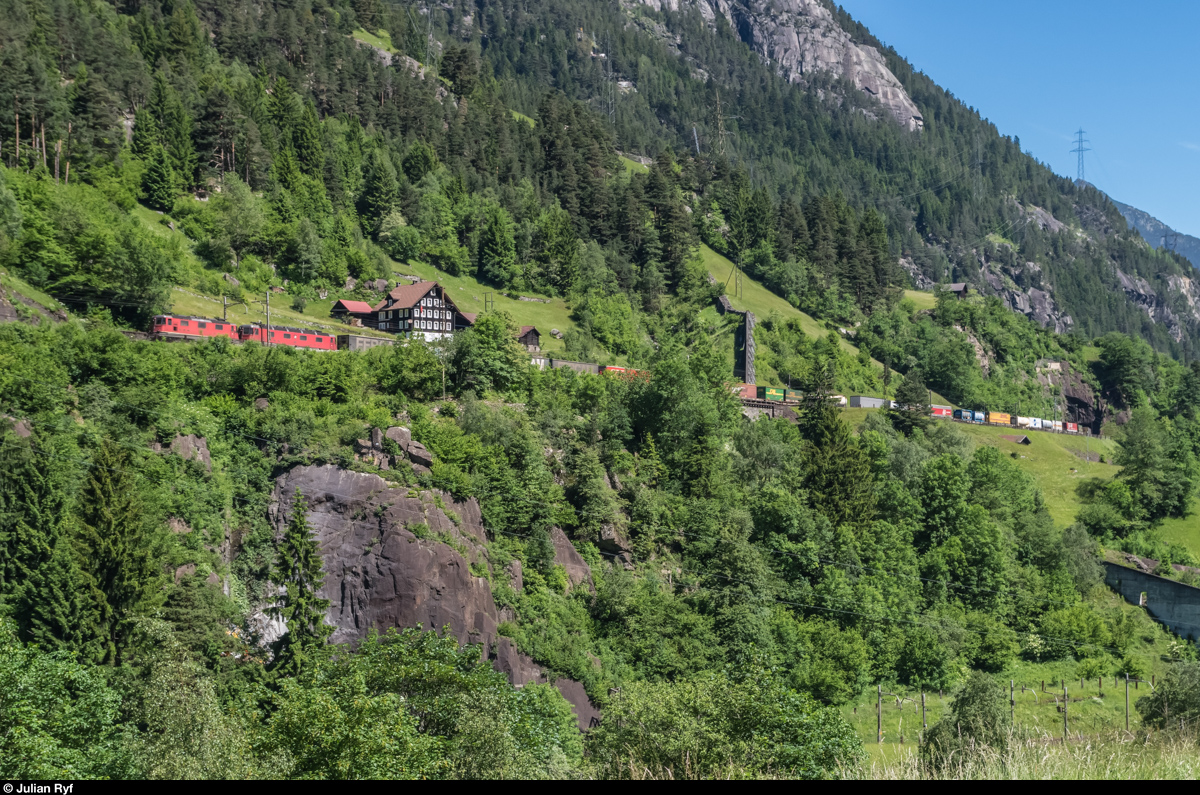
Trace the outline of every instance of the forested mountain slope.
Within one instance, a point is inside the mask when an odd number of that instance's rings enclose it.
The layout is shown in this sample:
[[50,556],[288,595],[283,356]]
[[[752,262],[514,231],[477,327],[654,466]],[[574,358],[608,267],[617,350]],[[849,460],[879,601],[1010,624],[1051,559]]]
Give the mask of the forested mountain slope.
[[[951,757],[1009,736],[999,677],[1019,666],[1043,677],[1155,674],[1171,694],[1195,678],[1194,646],[1159,631],[1141,610],[1103,598],[1100,544],[1184,565],[1197,561],[1159,531],[1191,510],[1200,473],[1200,371],[1186,298],[1163,288],[1186,264],[1144,245],[1102,195],[1059,179],[835,10],[795,1],[789,14],[850,54],[919,109],[922,125],[906,123],[865,93],[863,77],[765,62],[742,28],[770,32],[757,3],[733,4],[660,7],[545,0],[417,6],[346,2],[0,0],[0,138],[0,255],[6,296],[21,293],[48,311],[0,325],[0,770],[5,777],[244,778],[835,777],[860,768],[862,744],[837,708],[875,687],[965,688],[988,722],[948,716],[932,730]],[[598,375],[532,367],[508,312],[486,311],[450,342],[327,352],[226,341],[173,345],[132,335],[180,288],[241,299],[284,284],[295,297],[373,297],[369,282],[405,273],[554,299],[575,325],[561,342],[581,360],[619,357],[645,373]],[[1096,429],[1119,415],[1115,478],[1081,482],[1074,522],[1052,515],[1036,479],[998,449],[928,418],[929,389],[970,408],[1067,412]],[[732,391],[712,251],[724,256],[801,313],[765,312],[755,336],[773,373],[805,391],[792,419],[748,420]],[[828,397],[839,388],[892,395],[900,405],[850,428]],[[903,298],[905,285],[967,279],[990,296]],[[1142,727],[1163,728],[1162,700],[1139,707]],[[1132,303],[1144,283],[1160,298]]]

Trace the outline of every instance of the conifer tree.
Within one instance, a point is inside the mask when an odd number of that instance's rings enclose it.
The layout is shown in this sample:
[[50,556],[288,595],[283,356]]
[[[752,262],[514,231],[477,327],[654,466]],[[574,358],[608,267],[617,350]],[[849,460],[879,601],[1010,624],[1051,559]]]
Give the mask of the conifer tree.
[[916,367],[907,373],[898,388],[894,399],[898,408],[888,408],[888,417],[894,427],[907,436],[917,429],[924,429],[930,425],[930,403],[928,390],[922,382],[921,373]]
[[50,559],[33,573],[29,581],[29,586],[18,604],[17,617],[25,638],[47,649],[61,649],[78,653],[83,659],[100,660],[101,642],[100,612],[91,596],[87,577],[82,570],[72,543],[63,533],[56,541]]
[[126,465],[126,456],[114,442],[106,440],[93,456],[90,474],[79,495],[78,508],[80,565],[90,581],[91,596],[98,614],[99,658],[107,664],[120,664],[126,655],[135,619],[155,609],[159,594],[159,570],[153,555],[153,540],[147,530],[137,486]]
[[142,106],[136,111],[132,140],[132,151],[137,157],[145,159],[153,156],[155,148],[160,144],[161,134],[160,127],[155,117],[148,107]]
[[173,207],[177,191],[176,176],[164,148],[156,145],[152,151],[150,161],[143,175],[142,186],[142,191],[148,205],[152,208],[168,213]]
[[308,175],[317,177],[321,175],[325,158],[322,142],[320,121],[314,104],[310,102],[305,105],[304,113],[294,135],[294,145],[301,169]]
[[289,520],[279,550],[277,565],[271,576],[272,582],[284,589],[275,608],[275,613],[285,620],[288,632],[278,641],[275,668],[293,675],[303,667],[305,659],[323,644],[334,629],[323,621],[330,602],[318,596],[324,580],[319,545],[307,520],[307,501],[300,490],[295,490]]
[[23,444],[0,445],[0,468],[5,474],[0,480],[0,595],[17,598],[27,586],[32,575],[49,560],[60,531],[64,509],[64,484],[54,482],[45,459],[39,459]]
[[516,253],[513,235],[513,225],[508,213],[501,206],[493,205],[488,208],[486,225],[479,242],[478,267],[480,276],[498,285],[505,286],[510,285],[517,275]]
[[366,227],[373,233],[378,231],[381,221],[397,204],[398,187],[395,169],[389,156],[384,152],[377,148],[371,151],[364,169],[364,187],[359,204],[359,211]]

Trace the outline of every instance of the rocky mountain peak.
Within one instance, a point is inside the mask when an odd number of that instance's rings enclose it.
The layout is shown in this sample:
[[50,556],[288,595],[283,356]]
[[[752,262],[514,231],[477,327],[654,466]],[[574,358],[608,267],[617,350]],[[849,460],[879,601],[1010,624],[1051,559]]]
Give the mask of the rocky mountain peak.
[[694,7],[711,23],[722,16],[742,40],[775,66],[777,71],[791,82],[798,82],[812,72],[823,71],[849,80],[860,90],[876,98],[900,124],[913,131],[923,128],[922,116],[900,82],[887,66],[882,54],[875,47],[854,42],[849,34],[841,28],[829,10],[818,0],[641,0],[644,4],[659,10],[677,10]]

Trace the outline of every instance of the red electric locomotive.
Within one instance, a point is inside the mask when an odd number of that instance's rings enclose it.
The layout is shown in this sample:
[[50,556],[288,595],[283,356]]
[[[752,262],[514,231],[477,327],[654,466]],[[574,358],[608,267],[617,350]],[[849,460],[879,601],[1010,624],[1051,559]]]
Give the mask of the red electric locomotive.
[[225,337],[235,341],[239,339],[236,326],[225,321],[188,316],[160,315],[154,317],[151,333],[152,337],[157,339],[194,341],[202,338]]
[[238,326],[238,337],[242,342],[255,341],[264,344],[286,345],[292,347],[322,350],[337,350],[336,337],[327,333],[291,327],[272,325],[268,331],[266,326],[255,324]]

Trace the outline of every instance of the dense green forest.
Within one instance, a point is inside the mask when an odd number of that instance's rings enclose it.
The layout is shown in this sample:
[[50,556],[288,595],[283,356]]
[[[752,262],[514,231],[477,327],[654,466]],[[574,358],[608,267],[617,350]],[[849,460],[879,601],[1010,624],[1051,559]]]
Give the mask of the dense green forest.
[[[1191,266],[1141,243],[1103,196],[1057,177],[888,50],[889,63],[926,115],[923,133],[875,119],[872,101],[827,76],[788,85],[725,29],[684,14],[555,0],[410,6],[377,3],[107,2],[0,0],[0,139],[0,267],[76,310],[63,322],[0,324],[0,773],[9,778],[270,778],[833,777],[851,774],[865,754],[845,711],[866,687],[962,688],[954,716],[931,728],[925,754],[931,766],[1010,730],[997,677],[1019,665],[1045,665],[1091,677],[1163,670],[1174,718],[1200,719],[1194,644],[1173,642],[1164,656],[1144,612],[1104,600],[1100,545],[1194,567],[1192,552],[1161,539],[1159,525],[1192,510],[1200,468],[1200,374],[1190,330],[1177,339],[1115,288],[1113,264],[1156,285]],[[277,477],[313,463],[376,474],[395,488],[478,502],[487,535],[480,560],[461,561],[505,613],[497,632],[553,676],[578,681],[604,717],[582,734],[571,706],[552,685],[512,686],[481,648],[407,626],[332,646],[322,560],[303,494],[273,495]],[[181,346],[131,338],[181,285],[237,299],[285,282],[293,295],[375,296],[365,283],[414,260],[512,292],[567,297],[575,321],[568,352],[619,355],[651,376],[628,379],[530,367],[512,318],[492,311],[442,348],[420,343],[329,353],[217,341]],[[1053,523],[1037,483],[1015,460],[927,417],[929,388],[964,407],[1054,406],[1061,395],[1037,374],[1039,360],[1058,360],[1123,419],[1115,478],[1086,488],[1077,522]],[[745,420],[710,313],[719,291],[695,253],[703,242],[831,330],[813,340],[792,320],[762,317],[760,342],[806,398],[793,419]],[[905,256],[936,282],[978,278],[977,258],[1036,264],[1078,326],[1059,336],[989,298],[960,301],[943,292],[923,311],[903,296]],[[433,465],[382,469],[355,456],[358,439],[403,421]],[[828,396],[850,383],[874,386],[900,403],[851,428]],[[588,564],[589,585],[573,584],[555,552],[559,529]],[[257,645],[247,628],[262,609],[287,628],[274,644]],[[170,452],[181,435],[204,439],[210,462]],[[1050,233],[1029,220],[1034,205],[1072,226]],[[1144,727],[1158,726],[1162,698],[1137,702]],[[414,526],[415,544],[457,543]],[[276,499],[290,511],[282,531],[271,522]],[[679,34],[679,54],[647,29]],[[653,158],[633,169],[621,153]],[[860,348],[847,355],[837,327]],[[184,235],[160,235],[146,217]]]

